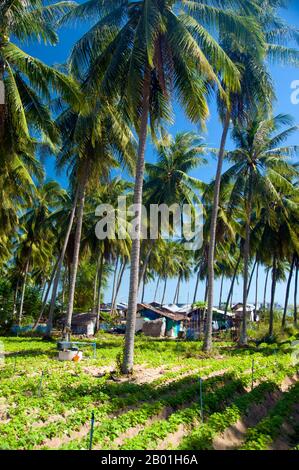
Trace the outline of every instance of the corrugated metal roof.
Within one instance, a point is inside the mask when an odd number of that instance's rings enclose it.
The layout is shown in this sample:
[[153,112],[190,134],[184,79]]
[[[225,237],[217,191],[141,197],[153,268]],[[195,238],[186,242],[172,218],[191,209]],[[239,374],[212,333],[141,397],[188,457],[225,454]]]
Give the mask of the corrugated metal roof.
[[161,316],[163,316],[170,319],[175,321],[179,321],[188,320],[187,316],[181,313],[170,312],[162,307],[162,309],[160,308],[155,307],[149,304],[143,303],[139,303],[137,306],[137,311],[139,311],[143,309],[147,309]]

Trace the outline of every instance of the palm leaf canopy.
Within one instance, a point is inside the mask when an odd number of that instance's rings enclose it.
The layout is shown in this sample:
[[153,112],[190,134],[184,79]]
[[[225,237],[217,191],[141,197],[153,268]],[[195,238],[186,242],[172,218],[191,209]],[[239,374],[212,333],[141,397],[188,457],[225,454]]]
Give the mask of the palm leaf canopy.
[[257,55],[264,49],[263,33],[251,15],[256,14],[258,7],[254,1],[227,0],[223,2],[213,0],[207,1],[143,0],[138,1],[118,0],[113,2],[105,0],[91,0],[79,6],[65,16],[63,21],[73,21],[79,18],[89,19],[96,13],[99,19],[75,46],[70,57],[70,65],[75,75],[84,79],[86,89],[105,94],[109,97],[118,95],[122,102],[125,113],[135,123],[137,130],[140,115],[145,73],[149,71],[151,80],[150,112],[152,128],[157,120],[170,120],[172,116],[169,100],[173,90],[177,99],[183,106],[188,116],[192,121],[203,122],[208,115],[208,107],[206,99],[215,85],[223,92],[219,77],[231,89],[236,90],[239,86],[239,72],[237,68],[219,45],[217,39],[220,31],[233,30],[238,38],[252,42],[255,46]]

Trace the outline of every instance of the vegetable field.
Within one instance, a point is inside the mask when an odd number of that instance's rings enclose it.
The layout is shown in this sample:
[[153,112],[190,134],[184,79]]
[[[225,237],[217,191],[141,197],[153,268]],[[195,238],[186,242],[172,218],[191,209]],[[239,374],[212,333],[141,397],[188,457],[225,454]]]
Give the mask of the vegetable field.
[[[90,438],[90,419],[93,411],[95,415],[92,449],[185,449],[190,450],[213,449],[297,449],[299,442],[299,387],[296,362],[292,353],[291,342],[241,349],[237,349],[229,342],[218,342],[212,355],[206,356],[201,351],[201,342],[195,342],[151,339],[140,337],[136,339],[136,371],[133,377],[122,378],[115,372],[122,348],[122,337],[103,335],[97,339],[97,357],[93,358],[86,348],[85,359],[81,363],[58,362],[55,342],[44,342],[39,339],[10,337],[2,338],[5,354],[0,369],[0,449],[88,449]],[[200,395],[200,377],[202,381],[202,395]]]

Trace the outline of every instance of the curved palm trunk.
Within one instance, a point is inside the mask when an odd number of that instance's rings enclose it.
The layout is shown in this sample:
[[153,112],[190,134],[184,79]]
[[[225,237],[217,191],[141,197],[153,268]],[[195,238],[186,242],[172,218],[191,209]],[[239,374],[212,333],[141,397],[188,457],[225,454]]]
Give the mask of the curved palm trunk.
[[196,279],[196,283],[194,292],[193,301],[192,305],[194,305],[196,301],[197,294],[200,278],[200,271],[198,271]]
[[55,264],[51,274],[50,280],[49,280],[47,288],[44,299],[43,298],[42,308],[41,308],[39,316],[34,325],[32,330],[35,331],[44,313],[47,303],[48,298],[55,274],[57,269],[58,264],[58,260]]
[[96,312],[97,301],[98,283],[98,275],[100,259],[100,257],[99,255],[96,266],[96,271],[94,280],[93,291],[93,305],[92,309],[95,314]]
[[100,330],[99,329],[100,324],[101,296],[102,279],[104,262],[104,255],[102,252],[100,259],[99,269],[98,274],[98,292],[97,303],[97,307],[96,314],[97,312],[96,321],[96,331]]
[[[1,54],[0,57],[0,143],[1,143],[4,137],[5,127],[5,115],[6,111],[5,100],[5,94],[4,83],[3,78],[4,80],[4,74],[5,66],[4,62],[1,58]],[[0,44],[0,48],[1,50],[1,46]]]
[[297,301],[298,283],[298,272],[299,268],[298,264],[298,260],[296,257],[296,263],[295,280],[294,297],[294,324],[297,325]]
[[133,202],[137,210],[137,222],[136,235],[132,241],[131,256],[131,261],[130,280],[128,306],[125,341],[124,356],[122,366],[122,372],[126,374],[131,373],[133,369],[134,357],[134,344],[137,306],[138,288],[139,275],[140,253],[141,216],[141,211],[144,173],[145,159],[145,153],[147,134],[147,128],[149,112],[150,88],[150,71],[148,67],[145,72],[144,81],[141,119],[140,122],[139,137],[138,156],[136,168],[136,173]]
[[115,309],[115,305],[116,305],[119,292],[123,277],[123,276],[125,269],[127,263],[125,259],[122,263],[121,268],[119,272],[118,278],[116,286],[115,294],[113,302],[113,310]]
[[145,291],[145,278],[143,278],[143,285],[142,290],[141,303],[145,302],[144,301]]
[[205,293],[204,298],[204,302],[207,302],[208,296],[209,287],[208,280],[208,276],[206,279]]
[[19,280],[18,278],[15,291],[14,296],[13,309],[12,316],[13,321],[15,316],[15,315],[17,312],[17,302],[18,298],[19,284]]
[[139,271],[139,288],[141,284],[141,282],[143,279],[147,268],[152,251],[154,246],[154,241],[156,240],[150,240],[150,247],[149,247],[147,252],[142,266],[140,270]]
[[181,275],[180,277],[179,275],[177,284],[176,288],[173,302],[174,304],[177,303],[178,303],[179,293],[180,287]]
[[203,346],[203,351],[210,351],[212,347],[212,324],[213,314],[214,290],[214,267],[215,249],[216,237],[217,221],[219,206],[219,201],[222,169],[226,142],[229,128],[230,118],[230,112],[227,110],[224,123],[223,130],[218,158],[217,170],[216,174],[214,192],[210,232],[209,250],[208,259],[208,299],[207,316],[204,341]]
[[29,265],[30,257],[28,257],[25,267],[24,276],[21,293],[20,304],[19,314],[18,319],[18,325],[21,326],[22,318],[23,314],[24,298],[25,298],[26,284],[29,267]]
[[56,301],[58,287],[60,279],[61,271],[63,265],[64,259],[74,221],[78,198],[78,190],[76,190],[75,196],[72,209],[70,216],[69,222],[62,249],[59,259],[58,263],[51,296],[51,300],[47,325],[45,336],[50,338],[52,331],[53,327],[53,323],[54,313]]
[[274,304],[275,296],[276,284],[277,272],[276,259],[276,255],[273,256],[272,276],[271,296],[270,310],[269,317],[269,336],[272,337],[273,335],[274,315]]
[[247,309],[248,287],[248,270],[249,266],[250,244],[250,236],[251,232],[250,225],[251,221],[252,201],[252,170],[250,167],[249,181],[249,185],[247,205],[246,218],[245,238],[244,251],[244,263],[243,286],[243,307],[242,322],[240,340],[240,345],[247,345],[248,340],[247,335]]
[[168,280],[166,276],[165,279],[163,293],[161,301],[161,307],[163,306],[165,297],[166,290],[167,284],[167,280]]
[[241,253],[237,261],[234,272],[230,288],[227,299],[225,309],[225,316],[227,315],[230,299],[232,298],[233,290],[236,277],[239,266],[241,259]]
[[[179,303],[180,287],[181,281],[181,277],[180,275],[178,282],[177,296],[176,301],[177,305]],[[188,302],[189,300],[189,291],[188,293]]]
[[265,310],[266,304],[266,298],[267,288],[269,273],[269,269],[266,274],[265,284],[264,289],[263,307]]
[[250,276],[250,277],[247,290],[247,298],[248,298],[252,282],[255,269],[256,269],[257,261],[255,260]]
[[119,254],[116,259],[114,272],[113,279],[113,284],[111,300],[111,308],[110,312],[112,315],[113,311],[114,302],[116,286],[117,274],[119,259]]
[[286,288],[286,292],[284,308],[283,316],[282,321],[282,328],[284,328],[285,327],[287,311],[288,304],[289,298],[290,288],[293,275],[294,268],[295,262],[295,255],[293,255],[289,274]]
[[219,309],[221,309],[222,299],[223,286],[224,280],[224,274],[222,274],[221,281],[220,289],[219,300]]
[[160,275],[159,275],[157,280],[156,289],[155,287],[154,301],[156,301],[158,289],[160,281]]
[[75,289],[76,283],[77,273],[79,262],[79,258],[81,238],[83,218],[84,213],[85,197],[88,174],[87,166],[86,166],[82,175],[78,191],[77,221],[77,225],[75,234],[73,258],[71,267],[70,280],[70,286],[66,320],[63,333],[64,337],[69,338],[71,333],[71,324],[73,312]]
[[258,296],[258,287],[259,271],[259,264],[257,264],[256,274],[256,278],[255,293],[255,321],[256,319],[257,312]]

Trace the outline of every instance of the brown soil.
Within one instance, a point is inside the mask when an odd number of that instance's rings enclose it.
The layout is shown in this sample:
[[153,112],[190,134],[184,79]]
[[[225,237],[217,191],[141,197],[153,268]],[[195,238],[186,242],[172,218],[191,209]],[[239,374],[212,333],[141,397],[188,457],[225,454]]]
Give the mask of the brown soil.
[[265,400],[261,403],[252,405],[246,416],[243,417],[234,424],[226,429],[221,435],[216,436],[213,442],[213,446],[214,450],[231,450],[239,448],[244,441],[248,429],[257,425],[268,413],[281,397],[283,391],[285,391],[299,379],[297,375],[291,378],[285,378],[280,387],[280,391],[265,395]]
[[71,435],[66,435],[62,437],[56,437],[48,439],[45,439],[41,445],[35,447],[36,450],[46,447],[52,449],[58,449],[61,445],[66,444],[74,440],[83,438],[83,437],[87,436],[90,429],[90,421],[89,421],[83,425],[80,429],[79,431],[74,431],[69,434]]
[[298,426],[299,420],[299,404],[295,404],[292,411],[291,415],[286,419],[282,425],[280,434],[272,443],[269,450],[287,450],[291,449],[294,445],[292,438],[295,434],[294,425]]
[[[173,411],[171,407],[165,407],[161,412],[150,418],[142,425],[137,425],[128,429],[124,432],[119,435],[112,443],[107,442],[106,444],[110,443],[109,444],[110,449],[116,449],[122,445],[126,441],[124,440],[130,439],[134,437],[141,431],[155,422],[161,420],[166,419],[170,416]],[[94,450],[100,450],[102,446],[96,446]]]
[[159,443],[155,450],[167,450],[176,449],[179,445],[181,441],[188,431],[188,430],[185,424],[180,424],[176,432],[173,433],[168,435],[164,440]]

